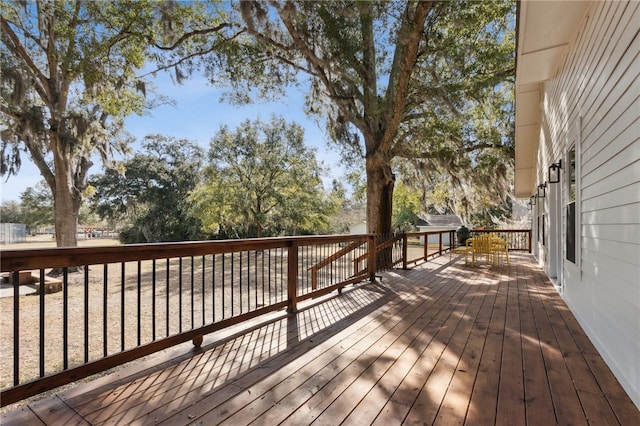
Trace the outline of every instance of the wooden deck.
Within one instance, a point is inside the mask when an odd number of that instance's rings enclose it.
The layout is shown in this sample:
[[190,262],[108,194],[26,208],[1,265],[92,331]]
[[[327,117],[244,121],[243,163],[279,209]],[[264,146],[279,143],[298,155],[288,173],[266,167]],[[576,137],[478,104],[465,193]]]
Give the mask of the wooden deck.
[[528,255],[512,255],[511,267],[465,266],[462,260],[450,265],[448,255],[409,270],[384,273],[381,282],[352,286],[342,293],[303,305],[297,315],[274,315],[244,331],[225,336],[208,336],[202,349],[195,351],[186,345],[126,367],[110,375],[25,405],[3,415],[0,424],[159,424],[300,425],[394,425],[398,424],[543,425],[559,424],[640,425],[640,413],[617,382],[547,278]]

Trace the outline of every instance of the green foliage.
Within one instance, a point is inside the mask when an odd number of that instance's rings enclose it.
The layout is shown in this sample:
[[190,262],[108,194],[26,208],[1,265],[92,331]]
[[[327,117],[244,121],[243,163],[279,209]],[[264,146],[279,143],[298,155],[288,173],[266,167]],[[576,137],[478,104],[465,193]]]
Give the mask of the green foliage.
[[272,117],[269,122],[246,120],[234,132],[224,126],[211,141],[209,156],[210,164],[205,171],[206,181],[194,191],[192,197],[195,215],[201,219],[207,231],[217,234],[220,238],[229,237],[237,238],[322,233],[328,228],[328,215],[334,210],[334,201],[324,193],[321,178],[321,169],[315,157],[315,152],[304,145],[302,128],[295,124],[288,124],[281,118]]
[[35,187],[27,187],[25,191],[20,195],[21,201],[22,219],[28,229],[34,229],[40,226],[49,226],[53,225],[55,221],[54,214],[54,206],[53,197],[49,188],[44,181],[40,181]]
[[107,167],[111,167],[114,154],[126,152],[129,138],[123,128],[125,116],[143,113],[165,99],[152,96],[153,91],[147,80],[137,74],[147,62],[161,62],[164,67],[176,66],[175,62],[162,62],[165,52],[188,46],[194,41],[207,46],[207,52],[215,51],[216,42],[224,43],[227,35],[212,2],[158,2],[153,0],[67,1],[26,1],[11,0],[0,2],[0,67],[3,71],[0,83],[1,108],[0,125],[2,140],[0,147],[0,171],[1,175],[18,173],[22,156],[26,151],[55,195],[56,223],[65,229],[56,229],[58,245],[76,246],[77,216],[87,184],[88,171],[93,165],[92,158],[99,155]]
[[143,152],[135,154],[130,160],[124,161],[124,173],[111,169],[91,180],[91,184],[95,191],[91,199],[93,207],[98,215],[112,223],[119,222],[125,224],[120,239],[125,243],[181,241],[201,239],[205,236],[202,232],[201,222],[190,214],[189,194],[196,186],[200,177],[204,152],[195,144],[188,141],[157,135],[148,135],[143,142]]
[[495,2],[440,2],[431,19],[427,34],[427,51],[433,52],[415,71],[420,83],[414,88],[422,97],[421,102],[416,102],[409,114],[411,120],[399,135],[395,148],[396,164],[405,180],[422,192],[423,210],[432,207],[439,212],[454,212],[467,223],[486,222],[507,216],[512,191],[515,129],[514,120],[513,70],[515,53],[514,4],[509,1]]
[[394,231],[411,231],[415,229],[415,226],[419,218],[418,216],[421,208],[421,201],[418,193],[410,187],[401,182],[394,188],[394,197],[392,223]]
[[20,205],[17,201],[3,201],[0,206],[0,223],[25,223],[25,219]]
[[[420,179],[441,180],[441,174],[455,185],[480,185],[479,191],[508,190],[506,179],[513,160],[513,110],[509,96],[514,78],[515,38],[514,34],[515,2],[509,0],[485,2],[460,0],[447,2],[363,2],[331,1],[323,2],[293,1],[284,3],[241,2],[241,10],[249,31],[269,54],[260,59],[308,74],[310,85],[307,100],[308,112],[322,117],[332,138],[341,148],[344,160],[352,163],[366,158],[368,218],[372,230],[386,232],[384,216],[393,214],[386,206],[394,188],[393,160],[410,161]],[[475,168],[481,162],[486,149],[503,166],[488,183]],[[462,204],[475,205],[474,198],[463,192]]]

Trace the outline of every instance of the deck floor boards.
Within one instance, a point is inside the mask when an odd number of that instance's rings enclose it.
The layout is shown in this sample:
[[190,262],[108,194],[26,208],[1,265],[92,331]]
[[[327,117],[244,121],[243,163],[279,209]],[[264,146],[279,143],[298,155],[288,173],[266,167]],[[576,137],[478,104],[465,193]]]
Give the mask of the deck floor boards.
[[382,281],[351,286],[341,293],[306,302],[295,315],[275,314],[223,334],[208,335],[201,350],[184,345],[123,368],[109,375],[19,407],[2,415],[0,424],[66,424],[117,425],[129,424],[328,425],[464,424],[469,425],[640,424],[640,414],[603,361],[551,283],[529,255],[514,254],[509,267],[466,266],[461,258],[450,262],[447,255],[405,271],[399,270],[382,273]]

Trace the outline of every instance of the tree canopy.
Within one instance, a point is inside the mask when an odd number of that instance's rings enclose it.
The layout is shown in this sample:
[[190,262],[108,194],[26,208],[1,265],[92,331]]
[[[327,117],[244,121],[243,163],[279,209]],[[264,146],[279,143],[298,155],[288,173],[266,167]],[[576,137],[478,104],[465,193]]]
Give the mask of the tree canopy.
[[142,143],[142,152],[136,154],[124,163],[124,173],[112,168],[90,180],[94,192],[91,201],[97,214],[108,221],[122,224],[121,241],[127,243],[180,241],[185,240],[197,240],[203,237],[201,221],[192,215],[188,195],[198,185],[205,153],[199,146],[192,142],[159,135],[148,135]]
[[208,165],[205,172],[206,181],[195,190],[192,196],[197,216],[201,218],[206,230],[217,234],[221,237],[257,237],[278,235],[282,233],[293,235],[301,233],[320,233],[327,229],[328,219],[334,204],[326,194],[322,185],[320,164],[316,161],[315,152],[304,144],[304,133],[300,125],[286,123],[284,119],[273,116],[267,123],[259,119],[247,120],[234,130],[224,127],[211,140]]
[[[442,2],[420,1],[393,2],[387,1],[357,2],[348,1],[310,2],[305,1],[271,2],[241,1],[241,10],[249,32],[264,49],[263,59],[307,75],[310,82],[307,103],[309,112],[319,114],[325,119],[330,135],[353,158],[364,158],[367,177],[367,219],[370,232],[385,234],[391,229],[393,191],[395,180],[393,160],[424,158],[429,162],[437,161],[447,173],[474,163],[484,149],[510,150],[513,142],[511,129],[496,135],[477,130],[467,111],[475,105],[483,105],[514,77],[514,60],[513,1],[482,2],[472,1]],[[449,161],[456,156],[460,158],[459,162]]]
[[[109,164],[114,152],[126,150],[128,139],[122,125],[124,117],[153,106],[152,90],[143,76],[135,74],[150,60],[162,69],[174,69],[178,81],[192,72],[203,71],[213,83],[230,87],[229,100],[246,103],[252,96],[277,97],[289,83],[308,85],[306,111],[325,122],[329,136],[341,147],[346,160],[363,162],[366,173],[367,222],[371,233],[388,234],[392,229],[393,195],[398,171],[428,183],[446,181],[457,191],[449,205],[461,212],[487,200],[494,200],[507,187],[513,155],[512,84],[514,69],[514,1],[506,0],[486,2],[461,0],[448,2],[424,1],[241,1],[237,3],[128,1],[92,2],[79,1],[53,2],[41,0],[34,2],[10,1],[2,2],[0,61],[3,70],[0,88],[2,99],[2,137],[0,173],[15,173],[20,163],[20,153],[27,151],[51,189],[55,206],[56,229],[58,245],[75,245],[77,219],[90,168],[97,153]],[[253,213],[256,236],[260,233],[263,213]],[[287,216],[281,215],[282,227],[288,227]],[[398,160],[411,166],[411,170],[398,166]],[[294,218],[299,210],[289,209]]]
[[214,3],[195,2],[117,1],[51,1],[39,0],[32,2],[11,0],[0,3],[0,63],[2,78],[0,82],[2,142],[0,149],[0,171],[1,175],[17,173],[21,163],[21,153],[26,151],[51,189],[55,205],[56,240],[59,246],[75,246],[78,213],[94,156],[99,156],[109,166],[115,152],[125,152],[129,140],[123,128],[123,118],[132,113],[140,114],[162,99],[150,97],[152,90],[146,79],[135,74],[148,62],[167,57],[163,52],[170,52],[178,46],[194,43],[215,48],[216,42],[230,39],[229,29],[212,10]]

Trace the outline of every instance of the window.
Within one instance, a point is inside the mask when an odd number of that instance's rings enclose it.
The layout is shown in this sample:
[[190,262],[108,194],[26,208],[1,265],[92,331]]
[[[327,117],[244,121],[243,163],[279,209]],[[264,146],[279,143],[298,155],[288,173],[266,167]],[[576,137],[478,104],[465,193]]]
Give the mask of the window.
[[566,178],[567,191],[568,195],[568,203],[566,207],[566,211],[567,225],[565,243],[566,247],[566,259],[575,264],[576,262],[576,177],[576,153],[575,146],[573,146],[568,153],[567,170],[565,174]]

